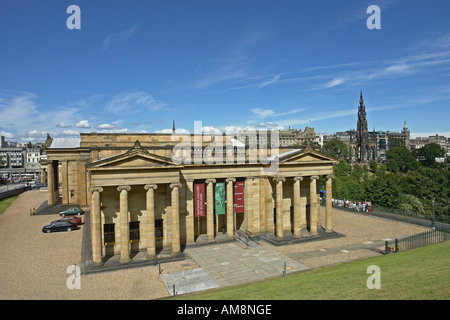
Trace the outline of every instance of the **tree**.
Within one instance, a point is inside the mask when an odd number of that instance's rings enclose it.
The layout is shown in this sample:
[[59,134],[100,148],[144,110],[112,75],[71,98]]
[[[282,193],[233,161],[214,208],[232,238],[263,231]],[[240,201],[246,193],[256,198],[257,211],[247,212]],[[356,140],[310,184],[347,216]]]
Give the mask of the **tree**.
[[419,149],[415,150],[414,154],[418,157],[419,161],[424,165],[428,167],[436,167],[438,166],[435,160],[436,158],[445,157],[446,152],[445,151],[439,144],[435,143],[430,143],[426,145]]
[[398,170],[404,173],[408,172],[410,170],[416,170],[419,166],[419,164],[414,156],[410,151],[403,147],[397,147],[387,152],[387,165],[389,170],[393,172],[395,168],[395,164],[391,161],[391,165],[389,164],[389,160],[394,160],[398,166]]
[[336,158],[340,160],[343,159],[347,159],[349,155],[349,151],[347,145],[342,141],[336,138],[334,138],[327,142],[323,145],[323,149],[324,153],[332,157]]
[[376,174],[378,169],[378,163],[374,160],[373,159],[370,163],[370,168],[372,172]]
[[349,165],[345,159],[342,159],[338,164],[334,166],[334,175],[337,176],[346,176],[351,172],[352,168],[350,164]]

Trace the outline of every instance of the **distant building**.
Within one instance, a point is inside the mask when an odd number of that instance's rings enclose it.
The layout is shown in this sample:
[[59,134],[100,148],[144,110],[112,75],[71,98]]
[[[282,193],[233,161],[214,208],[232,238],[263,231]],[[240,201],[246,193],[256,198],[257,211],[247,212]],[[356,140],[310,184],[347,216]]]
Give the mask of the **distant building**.
[[428,144],[433,142],[438,144],[444,149],[447,154],[450,154],[450,138],[436,134],[437,135],[425,137],[417,137],[413,139],[410,139],[410,143],[411,151],[413,151],[417,149],[419,149]]
[[349,143],[350,161],[362,163],[367,162],[378,159],[377,152],[378,151],[376,134],[374,128],[373,133],[369,134],[364,101],[361,90],[360,99],[358,109],[358,118],[357,123],[356,138],[353,134],[353,132],[349,132]]
[[42,143],[33,144],[29,143],[28,144],[6,141],[5,137],[1,135],[0,162],[0,172],[2,175],[31,173],[37,175],[40,171],[40,161],[43,154]]

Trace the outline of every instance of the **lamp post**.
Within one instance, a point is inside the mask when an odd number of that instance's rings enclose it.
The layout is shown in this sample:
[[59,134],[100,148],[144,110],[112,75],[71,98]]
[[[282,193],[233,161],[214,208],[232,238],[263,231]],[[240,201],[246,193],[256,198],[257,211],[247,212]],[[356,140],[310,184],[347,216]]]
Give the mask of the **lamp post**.
[[434,228],[435,226],[435,198],[433,198],[432,201],[432,212],[433,210],[432,217],[432,226],[430,227]]

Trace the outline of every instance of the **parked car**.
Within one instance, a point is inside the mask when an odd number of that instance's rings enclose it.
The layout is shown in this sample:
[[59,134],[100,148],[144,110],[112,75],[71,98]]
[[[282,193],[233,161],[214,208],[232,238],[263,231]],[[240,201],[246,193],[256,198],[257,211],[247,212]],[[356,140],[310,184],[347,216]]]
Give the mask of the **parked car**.
[[81,217],[77,216],[66,216],[68,217],[63,217],[60,219],[55,221],[69,221],[77,225],[77,226],[81,224],[82,222],[82,221]]
[[78,229],[77,225],[75,223],[68,221],[55,221],[47,225],[46,225],[42,228],[42,232],[47,233],[49,233],[57,231],[66,231],[70,232],[70,231]]
[[78,207],[73,207],[59,213],[59,215],[63,217],[66,216],[75,215],[79,215],[84,214],[83,210]]

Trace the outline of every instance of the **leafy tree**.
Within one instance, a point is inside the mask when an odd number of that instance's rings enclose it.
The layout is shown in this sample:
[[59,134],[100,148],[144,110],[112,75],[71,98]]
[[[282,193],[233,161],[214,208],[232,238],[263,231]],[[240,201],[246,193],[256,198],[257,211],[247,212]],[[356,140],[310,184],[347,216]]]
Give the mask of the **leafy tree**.
[[334,166],[334,175],[337,176],[346,176],[351,172],[352,168],[350,164],[349,165],[345,159],[342,159],[338,164]]
[[373,173],[377,173],[378,167],[378,163],[374,160],[373,159],[370,163],[370,169]]
[[419,164],[414,156],[410,151],[403,147],[397,147],[387,152],[387,161],[388,169],[393,172],[398,172],[395,170],[395,164],[391,161],[391,165],[389,165],[389,160],[394,160],[398,166],[398,170],[404,173],[408,172],[410,170],[414,170],[418,168]]
[[435,160],[435,158],[441,157],[445,157],[445,151],[439,144],[435,143],[429,143],[421,148],[414,151],[414,154],[418,157],[420,162],[424,165],[430,167],[436,167],[438,166]]
[[332,157],[336,158],[340,160],[343,159],[347,159],[349,155],[349,151],[347,145],[342,141],[336,138],[334,138],[327,142],[323,145],[323,152],[328,155]]
[[396,160],[392,159],[388,159],[386,163],[387,169],[391,172],[395,173],[399,171],[399,167]]
[[362,167],[358,164],[354,164],[353,167],[351,174],[356,180],[357,181],[359,181],[360,180],[362,176],[364,171]]

